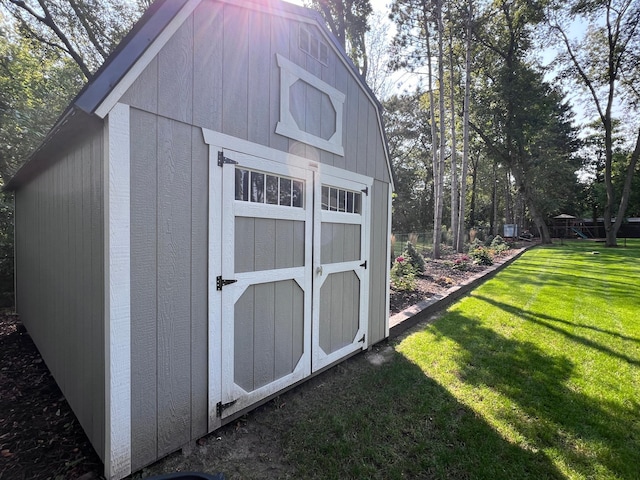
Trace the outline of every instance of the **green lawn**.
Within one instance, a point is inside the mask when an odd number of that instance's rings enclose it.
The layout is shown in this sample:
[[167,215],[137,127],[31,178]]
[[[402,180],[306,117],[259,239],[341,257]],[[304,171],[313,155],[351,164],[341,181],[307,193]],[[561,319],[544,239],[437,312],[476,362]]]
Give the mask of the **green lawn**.
[[344,375],[343,384],[327,396],[306,399],[315,415],[299,420],[289,434],[285,448],[289,460],[304,478],[443,478],[532,479],[556,478],[637,480],[640,476],[640,242],[634,241],[625,248],[607,249],[601,244],[577,242],[532,250],[446,311],[441,318],[393,344],[390,360],[380,365],[367,364],[356,374]]

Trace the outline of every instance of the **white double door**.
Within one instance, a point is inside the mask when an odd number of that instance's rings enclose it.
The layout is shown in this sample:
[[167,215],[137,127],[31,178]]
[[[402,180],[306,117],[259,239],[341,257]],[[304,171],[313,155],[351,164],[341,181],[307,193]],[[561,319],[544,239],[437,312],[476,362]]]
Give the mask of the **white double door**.
[[215,295],[219,295],[221,340],[220,348],[221,384],[217,415],[225,418],[301,380],[312,373],[366,346],[368,293],[369,201],[370,179],[296,158],[270,160],[225,149],[219,164],[219,185],[222,210],[220,217],[221,271],[216,277]]

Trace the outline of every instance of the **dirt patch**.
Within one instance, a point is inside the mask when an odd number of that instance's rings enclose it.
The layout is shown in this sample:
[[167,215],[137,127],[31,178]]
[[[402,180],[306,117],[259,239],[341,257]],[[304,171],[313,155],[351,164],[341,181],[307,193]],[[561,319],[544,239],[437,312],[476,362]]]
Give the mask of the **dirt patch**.
[[[0,480],[29,480],[60,479],[81,480],[102,479],[102,465],[70,408],[47,369],[29,335],[23,331],[16,315],[0,311]],[[301,418],[314,415],[307,406],[310,395],[321,403],[324,395],[330,403],[332,393],[343,384],[346,376],[383,365],[393,357],[394,349],[383,342],[362,355],[358,355],[295,388],[198,441],[184,452],[177,452],[129,477],[139,479],[158,474],[178,471],[223,472],[227,479],[281,479],[298,478],[288,459],[285,445],[288,432]],[[457,254],[449,254],[438,260],[429,260],[424,273],[417,281],[416,291],[410,292],[391,292],[390,306],[392,314],[436,294],[443,294],[449,288],[482,271],[485,267],[471,265],[464,269],[456,267]]]

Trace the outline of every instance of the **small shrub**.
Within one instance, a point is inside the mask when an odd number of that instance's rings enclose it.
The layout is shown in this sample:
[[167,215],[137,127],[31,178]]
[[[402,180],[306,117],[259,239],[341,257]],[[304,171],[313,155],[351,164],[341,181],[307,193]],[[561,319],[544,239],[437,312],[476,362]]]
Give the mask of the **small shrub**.
[[435,282],[436,283],[442,286],[450,286],[454,284],[454,280],[449,277],[441,276],[436,279]]
[[510,246],[509,244],[505,242],[503,238],[499,235],[497,235],[492,241],[490,246],[493,251],[494,251],[496,255],[499,255],[508,250],[509,250]]
[[453,262],[452,268],[455,270],[462,271],[467,271],[469,268],[470,257],[466,255],[462,255],[455,259]]
[[424,272],[425,266],[425,261],[423,256],[417,251],[412,243],[408,240],[405,250],[402,255],[415,269],[415,273],[420,274]]
[[414,289],[416,280],[415,281],[416,272],[414,267],[407,258],[399,255],[390,271],[391,283],[394,289],[398,291],[409,291]]
[[473,260],[474,263],[480,265],[493,265],[493,259],[489,249],[479,246],[469,251],[469,255]]
[[505,244],[505,242],[502,236],[498,235],[496,235],[492,240],[490,245],[493,249],[494,248],[499,245]]

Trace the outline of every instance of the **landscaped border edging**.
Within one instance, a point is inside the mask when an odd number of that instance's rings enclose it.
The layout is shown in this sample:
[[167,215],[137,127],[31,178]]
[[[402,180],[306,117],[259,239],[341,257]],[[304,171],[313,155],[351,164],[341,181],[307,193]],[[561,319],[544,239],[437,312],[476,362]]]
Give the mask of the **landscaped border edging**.
[[437,294],[414,305],[409,307],[398,313],[393,315],[389,319],[389,338],[393,338],[398,336],[402,333],[441,310],[442,310],[478,286],[485,281],[491,278],[499,271],[510,264],[518,258],[527,250],[535,246],[535,245],[528,245],[517,250],[515,254],[503,259],[499,258],[488,268],[469,278],[463,282],[450,288],[443,294]]

